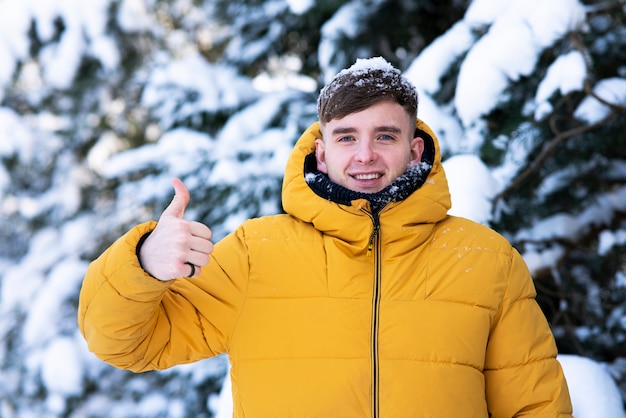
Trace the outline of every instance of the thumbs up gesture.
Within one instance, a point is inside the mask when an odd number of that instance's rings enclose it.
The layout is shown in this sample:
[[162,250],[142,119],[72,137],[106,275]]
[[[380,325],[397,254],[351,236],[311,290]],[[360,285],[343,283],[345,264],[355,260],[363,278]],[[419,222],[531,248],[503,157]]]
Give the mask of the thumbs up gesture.
[[198,275],[202,267],[209,263],[209,255],[213,250],[213,245],[211,241],[212,232],[207,226],[199,222],[188,221],[184,219],[184,212],[190,200],[189,190],[180,179],[173,179],[172,184],[176,193],[172,201],[162,214],[155,229],[145,240],[139,251],[139,259],[142,266],[149,274],[158,279],[164,281],[182,277],[194,277]]

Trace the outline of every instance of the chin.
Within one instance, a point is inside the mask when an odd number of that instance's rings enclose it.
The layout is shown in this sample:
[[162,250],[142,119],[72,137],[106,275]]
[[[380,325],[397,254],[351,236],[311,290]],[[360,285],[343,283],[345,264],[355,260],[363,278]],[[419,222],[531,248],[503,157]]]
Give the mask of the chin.
[[379,192],[385,188],[383,187],[379,188],[357,188],[352,190],[354,190],[361,193],[372,194]]

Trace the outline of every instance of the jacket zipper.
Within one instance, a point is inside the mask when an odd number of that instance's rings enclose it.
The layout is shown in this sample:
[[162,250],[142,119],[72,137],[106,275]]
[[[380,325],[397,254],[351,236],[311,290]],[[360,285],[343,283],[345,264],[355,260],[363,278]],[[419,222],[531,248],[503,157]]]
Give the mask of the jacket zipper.
[[374,242],[377,237],[379,232],[380,226],[378,218],[378,215],[371,215],[367,214],[371,217],[373,225],[373,230],[369,240],[367,251],[367,256],[371,256],[373,252]]
[[372,220],[373,230],[369,240],[367,252],[368,256],[374,255],[374,277],[372,303],[371,336],[372,388],[371,398],[372,418],[378,418],[379,414],[379,355],[378,351],[379,347],[378,337],[379,331],[379,322],[380,306],[381,258],[380,223],[378,213],[370,213],[364,210]]

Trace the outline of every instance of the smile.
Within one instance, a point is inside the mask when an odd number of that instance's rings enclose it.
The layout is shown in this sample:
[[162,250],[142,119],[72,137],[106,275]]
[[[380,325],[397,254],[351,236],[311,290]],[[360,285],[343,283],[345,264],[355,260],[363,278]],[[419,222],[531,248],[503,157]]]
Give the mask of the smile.
[[355,179],[360,180],[371,180],[380,178],[382,175],[378,173],[369,173],[367,174],[357,174],[353,176]]

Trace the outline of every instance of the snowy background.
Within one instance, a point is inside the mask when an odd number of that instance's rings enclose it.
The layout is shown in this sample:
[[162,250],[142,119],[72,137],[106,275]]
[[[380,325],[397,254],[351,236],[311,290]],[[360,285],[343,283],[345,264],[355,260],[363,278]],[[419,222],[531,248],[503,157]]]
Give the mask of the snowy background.
[[577,417],[622,418],[626,364],[626,141],[626,56],[626,38],[624,1],[583,3],[577,0],[488,0],[433,2],[276,0],[260,2],[233,1],[79,0],[2,0],[0,4],[0,259],[0,417],[229,417],[230,401],[227,358],[221,357],[165,371],[136,375],[111,368],[90,355],[76,327],[77,296],[87,264],[134,223],[157,218],[172,196],[170,178],[181,177],[193,193],[187,217],[205,222],[219,239],[248,217],[280,212],[281,174],[293,142],[314,119],[318,88],[357,58],[382,55],[399,67],[420,91],[419,115],[439,136],[454,204],[451,213],[487,224],[502,232],[520,249],[535,277],[543,306],[556,334]]

